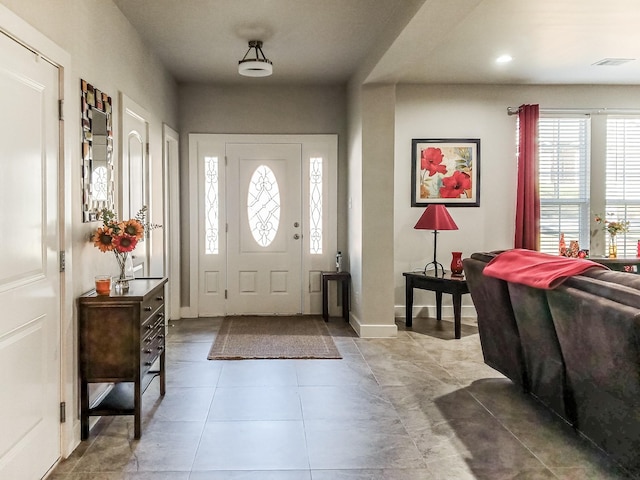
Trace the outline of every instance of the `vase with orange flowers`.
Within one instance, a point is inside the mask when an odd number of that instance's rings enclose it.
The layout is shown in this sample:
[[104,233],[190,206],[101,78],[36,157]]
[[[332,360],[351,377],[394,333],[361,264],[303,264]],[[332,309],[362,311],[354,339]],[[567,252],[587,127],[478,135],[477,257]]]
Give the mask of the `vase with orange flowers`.
[[102,209],[98,217],[102,219],[103,225],[96,230],[92,236],[92,240],[95,246],[103,252],[113,252],[119,267],[119,274],[114,280],[116,291],[125,293],[129,288],[129,280],[133,279],[132,263],[130,253],[135,249],[138,242],[143,240],[150,230],[160,227],[160,225],[146,223],[147,206],[143,206],[138,212],[134,218],[123,221],[118,221],[114,213],[108,209]]

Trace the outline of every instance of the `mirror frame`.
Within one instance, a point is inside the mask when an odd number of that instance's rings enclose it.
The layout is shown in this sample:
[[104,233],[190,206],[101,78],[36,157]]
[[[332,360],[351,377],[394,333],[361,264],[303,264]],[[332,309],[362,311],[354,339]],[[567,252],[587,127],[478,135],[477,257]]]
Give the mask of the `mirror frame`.
[[[100,211],[105,208],[115,212],[115,176],[113,156],[113,133],[112,100],[110,96],[94,87],[86,81],[81,79],[81,130],[82,194],[82,210],[83,222],[91,222],[98,221]],[[94,152],[94,111],[98,111],[106,115],[106,199],[96,199],[94,193],[95,189],[92,185],[92,179]]]

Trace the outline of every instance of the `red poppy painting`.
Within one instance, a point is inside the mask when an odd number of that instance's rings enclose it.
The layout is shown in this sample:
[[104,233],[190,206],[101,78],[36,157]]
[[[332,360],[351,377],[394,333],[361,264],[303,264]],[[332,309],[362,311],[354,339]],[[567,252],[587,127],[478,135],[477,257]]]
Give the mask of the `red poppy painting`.
[[412,139],[412,206],[426,206],[432,203],[439,203],[448,206],[479,206],[480,180],[479,174],[480,148],[480,139]]

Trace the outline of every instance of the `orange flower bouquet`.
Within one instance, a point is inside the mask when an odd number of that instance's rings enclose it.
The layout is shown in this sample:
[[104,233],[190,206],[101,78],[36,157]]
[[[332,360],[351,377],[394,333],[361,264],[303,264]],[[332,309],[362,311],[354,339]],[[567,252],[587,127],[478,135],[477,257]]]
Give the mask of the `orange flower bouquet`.
[[120,273],[118,277],[115,281],[116,287],[124,291],[128,290],[128,281],[133,278],[132,274],[127,274],[127,265],[129,261],[129,254],[135,249],[138,242],[143,240],[146,233],[155,228],[159,228],[161,225],[150,224],[146,222],[147,207],[143,206],[138,212],[134,218],[124,221],[118,221],[114,213],[108,209],[103,209],[98,216],[102,219],[103,225],[97,229],[92,236],[92,240],[95,246],[103,252],[113,252],[118,263]]

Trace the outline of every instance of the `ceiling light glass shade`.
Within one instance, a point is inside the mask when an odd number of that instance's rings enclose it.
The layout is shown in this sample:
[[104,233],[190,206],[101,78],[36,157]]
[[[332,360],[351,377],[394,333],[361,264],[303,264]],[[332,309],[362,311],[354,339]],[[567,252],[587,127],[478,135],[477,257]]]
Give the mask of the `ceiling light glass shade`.
[[272,65],[270,61],[258,60],[243,60],[239,62],[238,70],[240,75],[252,77],[262,77],[271,75],[273,70]]
[[[239,61],[238,70],[240,75],[252,77],[262,77],[271,75],[273,71],[272,62],[266,58],[262,50],[262,41],[258,40],[251,40],[249,43],[249,48],[242,60]],[[248,56],[253,50],[253,57]]]

